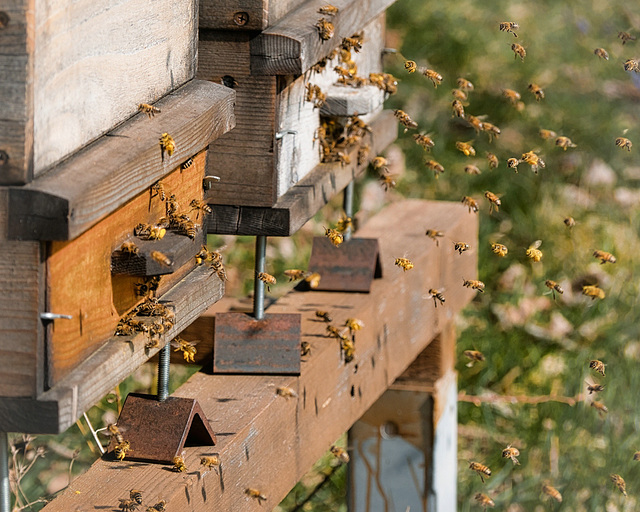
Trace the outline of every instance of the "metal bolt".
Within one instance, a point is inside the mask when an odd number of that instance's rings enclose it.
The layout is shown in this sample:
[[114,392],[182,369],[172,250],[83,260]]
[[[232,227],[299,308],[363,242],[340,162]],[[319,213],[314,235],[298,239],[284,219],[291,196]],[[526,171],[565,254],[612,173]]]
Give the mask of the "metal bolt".
[[158,374],[157,379],[157,398],[159,401],[163,401],[167,399],[169,395],[169,384],[170,362],[170,345],[168,342],[159,352]]
[[243,26],[247,24],[249,20],[249,16],[247,12],[241,12],[243,11],[239,12],[236,12],[233,16],[233,21],[239,26]]
[[266,236],[256,236],[255,263],[254,292],[254,318],[261,321],[264,317],[264,293],[265,283],[257,278],[258,274],[265,271],[266,245]]
[[71,315],[59,314],[48,312],[43,312],[45,313],[40,313],[40,319],[43,320],[48,321],[52,321],[56,319],[70,319],[74,318]]
[[203,182],[203,188],[206,190],[210,190],[212,186],[212,181],[217,181],[218,183],[221,179],[220,177],[211,175],[209,175],[204,177]]
[[8,435],[6,432],[0,432],[0,512],[10,512],[11,508],[11,495],[9,481],[9,458]]
[[290,130],[284,130],[276,133],[275,135],[275,139],[278,140],[282,139],[285,136],[283,135],[289,134],[296,135],[298,131],[289,129]]
[[380,431],[380,434],[383,439],[389,439],[398,435],[399,433],[399,428],[396,423],[392,421],[388,421],[383,424],[379,427]]
[[10,20],[10,19],[9,15],[5,12],[4,11],[0,11],[0,29],[1,29],[5,28],[8,24]]
[[4,150],[0,150],[0,166],[2,166],[7,165],[9,160],[9,156]]
[[[351,181],[344,190],[343,203],[343,208],[345,212],[345,217],[353,219],[353,209],[354,187],[354,181]],[[347,241],[351,239],[352,233],[352,228],[350,225],[343,234],[344,240]]]

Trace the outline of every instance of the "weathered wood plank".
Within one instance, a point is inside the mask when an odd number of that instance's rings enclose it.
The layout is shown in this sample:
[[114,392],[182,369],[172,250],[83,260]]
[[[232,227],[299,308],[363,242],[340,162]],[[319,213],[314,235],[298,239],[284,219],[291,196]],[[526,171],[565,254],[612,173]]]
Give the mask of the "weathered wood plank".
[[276,75],[299,75],[304,73],[338,46],[344,37],[348,37],[363,27],[371,20],[386,10],[395,0],[336,0],[331,3],[339,9],[338,15],[327,17],[334,26],[334,36],[327,41],[322,40],[315,25],[322,15],[318,14],[317,10],[328,2],[324,0],[312,0],[290,13],[275,25],[267,29],[251,41],[251,68],[253,74]]
[[[196,374],[176,392],[177,396],[197,398],[218,438],[215,450],[193,447],[186,450],[187,474],[178,474],[161,465],[144,465],[98,460],[88,472],[74,480],[73,487],[45,507],[46,512],[65,511],[75,508],[114,507],[119,496],[125,497],[134,482],[150,503],[163,499],[167,501],[167,510],[204,510],[213,507],[221,511],[242,511],[258,507],[243,492],[250,487],[261,490],[267,497],[264,510],[270,510],[339,436],[357,420],[473,295],[459,283],[458,271],[475,276],[476,253],[454,254],[452,244],[443,244],[438,248],[424,236],[424,230],[416,219],[427,219],[457,238],[475,240],[477,235],[477,217],[470,217],[460,204],[409,201],[392,205],[375,217],[362,230],[362,236],[379,237],[383,260],[389,261],[408,248],[417,265],[409,276],[398,269],[373,283],[371,295],[321,292],[292,292],[270,308],[268,312],[301,312],[304,340],[311,343],[312,352],[302,363],[302,375],[298,378],[254,376],[227,376]],[[362,319],[366,326],[357,336],[355,361],[345,365],[336,340],[324,337],[326,324],[315,319],[315,309],[329,309],[338,325],[351,315]],[[435,282],[449,290],[446,306],[435,309],[431,301],[421,298]],[[219,473],[199,471],[199,456],[213,452],[218,452],[222,462]],[[275,394],[277,386],[289,386],[297,391],[298,397],[287,400]],[[455,275],[447,270],[449,265],[457,269]]]
[[33,175],[33,107],[35,28],[34,12],[35,0],[6,0],[1,7],[3,19],[0,23],[4,26],[0,31],[0,185],[24,184],[31,180]]
[[305,0],[228,0],[224,2],[220,2],[213,0],[200,0],[199,9],[199,28],[225,30],[263,30],[272,25],[303,2]]
[[[204,81],[194,80],[164,98],[156,104],[163,112],[150,119],[141,113],[91,144],[49,172],[23,187],[9,189],[9,238],[25,240],[70,240],[77,237],[139,193],[167,174],[177,166],[207,146],[209,142],[234,126],[233,103],[235,94],[231,89]],[[158,137],[165,131],[175,140],[176,149],[172,156],[161,152]]]
[[195,0],[119,0],[106,3],[82,0],[70,4],[65,0],[35,0],[35,30],[34,99],[34,171],[36,176],[135,114],[138,103],[153,103],[194,77],[197,51],[197,6]]
[[326,92],[327,98],[324,104],[320,109],[321,115],[342,116],[352,116],[356,114],[361,115],[372,113],[380,110],[384,101],[384,92],[377,87],[370,85],[364,86],[360,88],[355,88],[337,84],[330,87]]
[[[343,166],[339,163],[321,164],[279,199],[273,208],[209,204],[214,212],[208,219],[207,228],[208,233],[246,235],[288,236],[294,233],[335,195],[343,189],[350,182],[362,174],[370,161],[397,138],[397,122],[391,111],[384,111],[371,122],[372,134],[362,141],[370,145],[369,157],[361,165],[357,164],[357,146],[350,151],[351,163]],[[206,196],[207,200],[215,197],[215,187]]]

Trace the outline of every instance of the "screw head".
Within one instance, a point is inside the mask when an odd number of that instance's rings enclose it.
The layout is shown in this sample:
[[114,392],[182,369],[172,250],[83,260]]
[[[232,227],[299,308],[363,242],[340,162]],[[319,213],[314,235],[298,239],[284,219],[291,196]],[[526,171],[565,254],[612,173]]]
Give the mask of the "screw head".
[[249,16],[247,12],[239,11],[241,12],[237,12],[233,15],[233,19],[237,26],[243,26],[247,24],[249,20]]

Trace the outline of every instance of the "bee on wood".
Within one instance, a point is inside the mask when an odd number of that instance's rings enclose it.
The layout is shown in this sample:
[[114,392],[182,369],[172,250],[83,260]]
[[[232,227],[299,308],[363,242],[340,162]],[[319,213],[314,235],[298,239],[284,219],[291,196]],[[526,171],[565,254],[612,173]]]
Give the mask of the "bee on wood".
[[351,163],[351,161],[349,155],[344,152],[340,151],[339,150],[336,154],[337,160],[338,161],[340,162],[341,166],[347,165]]
[[525,48],[521,45],[517,43],[512,43],[511,48],[514,53],[514,60],[519,56],[521,59],[522,62],[526,56],[526,52]]
[[634,59],[629,59],[624,62],[623,67],[625,71],[629,71],[640,72],[640,63],[638,60]]
[[539,168],[545,168],[546,166],[545,162],[533,151],[526,152],[528,153],[523,153],[521,158],[520,163],[526,163],[530,166],[532,171],[537,174]]
[[615,145],[623,149],[625,148],[630,152],[632,147],[632,143],[628,138],[622,137],[617,137],[615,141]]
[[262,504],[262,502],[267,500],[267,497],[260,491],[256,489],[248,488],[243,492],[249,497],[257,500],[259,504]]
[[597,48],[594,50],[594,54],[599,57],[605,60],[609,60],[609,55],[607,51],[603,48]]
[[370,152],[370,148],[369,144],[361,144],[359,148],[358,147],[357,159],[357,163],[359,166],[365,164],[366,161],[369,153]]
[[186,472],[187,468],[184,461],[185,451],[183,451],[182,454],[173,458],[173,471],[180,472]]
[[349,455],[348,455],[347,451],[340,447],[333,445],[330,449],[331,453],[343,463],[349,463],[350,459]]
[[600,373],[604,378],[605,374],[605,365],[602,361],[598,360],[591,360],[589,364],[589,367],[598,373]]
[[495,194],[489,191],[485,191],[484,195],[486,199],[490,202],[490,209],[489,213],[491,214],[494,209],[497,213],[499,210],[499,206],[501,206],[501,201],[499,197]]
[[427,160],[425,160],[424,165],[429,169],[433,171],[436,179],[438,178],[440,174],[444,173],[445,169],[444,168],[440,163],[435,160],[431,159]]
[[364,322],[356,318],[347,318],[345,322],[345,326],[348,327],[350,334],[352,335],[357,331],[361,330],[364,326]]
[[418,127],[418,124],[414,121],[411,118],[407,113],[399,109],[394,110],[394,115],[405,128],[405,133],[410,129],[414,129]]
[[342,244],[344,240],[343,235],[336,230],[331,228],[325,228],[325,236],[328,237],[332,244],[337,247],[341,244]]
[[193,221],[189,219],[187,215],[183,214],[180,216],[174,218],[173,226],[177,233],[184,235],[188,237],[193,240],[195,239],[197,232],[197,228]]
[[134,500],[126,499],[119,499],[119,508],[124,512],[133,512],[137,509],[138,505]]
[[429,292],[429,296],[433,299],[434,305],[437,309],[437,306],[438,300],[442,306],[445,302],[445,299],[442,292],[436,289],[429,289],[428,294]]
[[301,342],[301,357],[305,357],[310,355],[311,353],[311,345],[308,341],[305,341]]
[[491,471],[489,467],[480,463],[476,462],[470,462],[469,469],[476,472],[480,477],[482,482],[484,483],[484,477],[491,477]]
[[349,339],[346,335],[340,334],[338,338],[340,341],[340,348],[344,358],[345,363],[350,363],[355,357],[355,344],[353,339]]
[[592,401],[591,403],[591,407],[595,408],[598,412],[599,416],[602,418],[608,413],[608,409],[602,402],[596,401]]
[[327,335],[328,337],[332,337],[338,339],[342,336],[342,334],[339,329],[332,325],[327,325],[326,328]]
[[465,350],[462,354],[466,357],[471,360],[466,364],[467,367],[471,367],[477,362],[481,362],[485,361],[485,356],[480,351],[472,350]]
[[321,278],[321,276],[319,273],[315,272],[305,278],[305,282],[309,283],[309,288],[314,289],[318,288]]
[[163,253],[159,251],[151,251],[150,255],[153,260],[159,263],[168,267],[172,265],[172,260]]
[[461,118],[465,118],[465,114],[463,105],[462,104],[458,99],[454,99],[451,106],[452,106],[452,116],[455,116]]
[[161,201],[165,201],[166,199],[166,193],[163,182],[157,181],[151,188],[151,197],[159,196]]
[[332,317],[328,311],[316,310],[315,312],[315,316],[320,319],[321,319],[326,322],[329,323],[332,321]]
[[487,133],[489,140],[490,144],[495,136],[496,140],[497,139],[501,133],[501,132],[500,128],[493,124],[485,121],[482,125],[483,131]]
[[499,165],[499,160],[497,156],[495,154],[491,153],[487,153],[486,155],[490,170],[491,169],[496,169]]
[[298,397],[298,396],[297,392],[290,387],[283,386],[276,388],[276,393],[277,395],[288,399],[289,398],[293,398]]
[[159,286],[161,278],[160,276],[153,276],[149,277],[144,277],[143,282],[134,284],[136,295],[143,297],[149,294],[152,294],[156,292]]
[[339,8],[334,6],[330,4],[327,4],[327,5],[320,7],[317,12],[324,15],[328,15],[332,16],[336,15],[339,11]]
[[484,293],[485,283],[479,280],[467,280],[463,278],[463,286],[469,288],[476,290],[477,290],[482,293]]
[[567,216],[563,221],[566,226],[571,229],[572,228],[576,225],[576,222],[574,218],[570,216]]
[[518,465],[520,464],[517,458],[520,454],[519,450],[517,448],[513,447],[509,444],[502,452],[502,457],[511,459],[514,465]]
[[261,281],[266,285],[268,291],[270,292],[270,285],[275,285],[276,283],[276,278],[273,276],[265,272],[261,272],[257,274],[257,278]]
[[411,60],[406,60],[404,63],[404,68],[410,73],[414,73],[417,69],[417,64],[415,61]]
[[601,300],[605,298],[605,293],[602,289],[595,285],[586,285],[582,287],[582,291],[583,295],[589,296],[593,301],[597,298],[601,299]]
[[210,261],[212,258],[212,254],[205,245],[203,245],[200,251],[195,255],[196,263],[198,265],[200,265],[206,261]]
[[531,259],[535,262],[540,262],[543,256],[543,252],[539,250],[539,248],[543,242],[541,240],[537,240],[531,244],[526,250],[526,256]]
[[478,212],[479,208],[477,201],[469,196],[463,196],[462,200],[461,201],[464,205],[468,207],[468,209],[469,213],[474,212],[474,213]]
[[154,505],[147,508],[146,512],[165,512],[166,508],[166,502],[165,500],[161,500],[155,504]]
[[160,338],[155,334],[151,334],[153,335],[150,335],[149,339],[145,345],[145,349],[147,350],[151,350],[157,348],[159,348],[160,344]]
[[162,158],[164,161],[164,153],[166,152],[170,158],[173,154],[176,148],[174,139],[166,132],[160,136],[159,143],[161,148]]
[[174,348],[174,352],[182,351],[185,362],[190,363],[188,362],[194,363],[194,357],[197,352],[195,345],[196,343],[185,340],[181,337],[177,337],[170,343]]
[[437,238],[440,237],[445,237],[444,232],[431,229],[427,229],[425,235],[433,240],[436,244],[436,246],[439,246],[439,242]]
[[193,159],[191,158],[189,158],[184,162],[180,165],[181,170],[185,170],[192,166],[193,164]]
[[636,36],[634,36],[629,33],[624,31],[620,31],[617,37],[621,40],[623,45],[630,41],[634,41],[636,40]]
[[385,173],[380,175],[378,179],[386,193],[390,189],[396,188],[397,183],[395,179],[398,176],[395,174]]
[[491,508],[495,507],[495,502],[485,494],[483,493],[477,493],[474,498],[478,503],[480,505],[484,508],[491,507]]
[[554,300],[556,299],[555,293],[563,294],[564,290],[562,289],[558,283],[552,280],[545,280],[545,286],[550,289]]
[[218,455],[212,455],[210,456],[202,456],[200,460],[200,464],[206,468],[210,470],[220,465],[220,459]]
[[414,134],[413,137],[417,144],[421,146],[425,151],[430,151],[430,148],[434,147],[435,143],[429,135],[421,134]]
[[561,503],[563,499],[561,493],[554,487],[548,484],[543,484],[542,488],[542,492],[556,501],[560,503]]
[[139,505],[141,505],[143,500],[142,497],[142,492],[138,490],[134,489],[130,490],[130,499]]
[[518,37],[515,31],[519,29],[520,28],[518,23],[514,22],[500,22],[499,27],[500,31],[503,31],[513,33],[514,37]]
[[312,102],[315,108],[321,108],[324,104],[326,100],[326,95],[319,86],[313,84],[307,83],[306,87],[307,91],[305,98],[307,102]]
[[452,89],[451,94],[453,95],[454,99],[458,100],[462,102],[466,102],[468,99],[468,94],[464,91],[462,89],[458,89],[456,88],[457,89]]
[[521,95],[516,91],[511,89],[506,88],[502,90],[503,97],[504,96],[511,104],[516,105],[519,100],[521,99]]
[[302,279],[304,279],[308,274],[309,276],[309,272],[298,269],[290,269],[284,271],[284,275],[288,277],[289,278],[289,282],[296,281]]
[[466,251],[470,249],[470,245],[468,243],[464,242],[454,242],[454,250],[456,250],[461,254]]
[[593,252],[593,256],[597,259],[601,259],[601,264],[604,264],[608,262],[610,263],[614,263],[615,264],[617,260],[616,259],[614,255],[608,252],[600,250],[596,250]]
[[139,250],[137,246],[134,242],[123,242],[120,248],[120,251],[124,254],[126,254],[130,256],[139,254]]
[[193,199],[190,203],[190,211],[196,210],[198,213],[196,218],[198,219],[199,215],[200,210],[201,211],[205,214],[211,214],[212,210],[206,202],[201,200]]
[[478,134],[482,131],[484,127],[484,123],[477,117],[472,115],[467,115],[466,117],[466,121],[471,125]]
[[342,39],[341,48],[349,50],[353,49],[357,54],[362,49],[362,45],[364,41],[364,31],[359,32],[355,33],[350,37],[346,37]]
[[386,73],[370,73],[369,78],[370,83],[374,85],[386,93],[391,94],[395,94],[397,91],[397,79],[393,75]]
[[513,168],[516,174],[517,172],[518,174],[518,166],[520,162],[521,161],[516,158],[512,158],[514,157],[507,159],[507,167],[509,168]]
[[470,91],[474,90],[474,86],[473,83],[468,80],[464,78],[458,78],[457,80],[457,84],[460,89],[464,91]]
[[470,143],[458,141],[455,144],[457,149],[461,152],[466,156],[475,156],[476,152],[473,146]]
[[166,229],[160,226],[156,226],[144,223],[140,223],[134,227],[133,234],[138,237],[143,239],[152,240],[158,240],[163,238],[166,233]]
[[626,488],[626,484],[624,480],[620,475],[616,474],[611,474],[610,477],[611,480],[621,493],[625,496],[627,496]]
[[114,453],[117,459],[121,461],[125,459],[126,455],[130,450],[130,445],[129,441],[123,440],[124,441],[120,442],[114,446]]
[[138,105],[138,111],[142,113],[146,113],[150,119],[152,117],[156,114],[160,114],[162,110],[152,105],[143,103]]
[[399,267],[405,272],[412,269],[414,266],[412,262],[409,259],[405,258],[396,258],[395,261],[395,265]]
[[604,386],[600,384],[596,384],[590,383],[587,381],[585,381],[587,385],[587,390],[589,391],[589,395],[600,392],[604,390]]
[[426,68],[422,72],[422,74],[428,78],[430,80],[431,80],[435,89],[441,83],[443,79],[442,75],[441,75],[434,70]]
[[562,148],[566,151],[568,147],[569,148],[573,148],[577,147],[577,145],[573,143],[571,139],[568,137],[562,136],[558,136],[555,141],[555,145]]
[[535,83],[529,83],[528,88],[532,93],[537,101],[539,101],[545,97],[543,89]]
[[326,41],[332,38],[334,34],[334,24],[324,18],[318,20],[315,26],[318,31],[319,36],[321,40]]
[[496,254],[501,257],[505,257],[508,253],[508,249],[505,245],[497,243],[491,243],[491,247],[493,252]]
[[557,133],[554,131],[546,129],[539,129],[539,136],[544,140],[552,139],[557,137]]
[[473,175],[480,175],[481,173],[480,169],[475,165],[471,164],[465,166],[464,171],[466,174]]

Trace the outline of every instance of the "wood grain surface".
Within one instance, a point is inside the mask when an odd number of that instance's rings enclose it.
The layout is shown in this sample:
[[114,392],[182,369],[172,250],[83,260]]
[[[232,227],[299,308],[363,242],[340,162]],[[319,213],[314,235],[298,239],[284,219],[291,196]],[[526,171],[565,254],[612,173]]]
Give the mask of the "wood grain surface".
[[215,0],[201,0],[199,4],[199,27],[207,29],[228,30],[263,30],[277,22],[285,15],[304,2],[304,0],[226,0],[222,2]]

